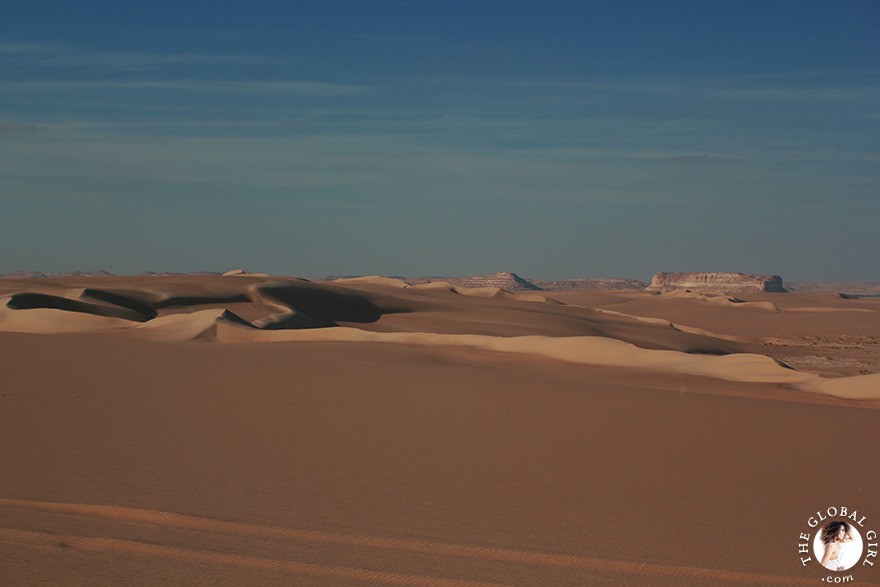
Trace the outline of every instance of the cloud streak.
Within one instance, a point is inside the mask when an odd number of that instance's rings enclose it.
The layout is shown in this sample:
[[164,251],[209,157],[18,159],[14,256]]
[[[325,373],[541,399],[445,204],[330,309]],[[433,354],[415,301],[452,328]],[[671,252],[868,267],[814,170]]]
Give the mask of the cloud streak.
[[267,81],[186,80],[185,80],[140,80],[118,81],[94,80],[35,80],[0,82],[0,90],[7,92],[32,93],[67,92],[82,92],[94,90],[156,90],[172,92],[177,91],[217,93],[224,92],[241,92],[320,96],[342,95],[368,91],[370,87],[359,85],[337,84],[307,80]]
[[5,136],[28,135],[38,132],[41,128],[39,126],[27,123],[15,121],[11,121],[7,122],[0,122],[0,136]]
[[233,65],[267,65],[279,62],[275,58],[246,54],[202,53],[194,52],[164,53],[152,52],[89,51],[75,47],[53,43],[0,43],[0,56],[27,62],[31,65],[76,68],[133,69],[151,67],[218,64]]
[[439,87],[477,87],[489,90],[508,91],[512,89],[579,94],[603,93],[640,95],[649,94],[660,94],[685,97],[689,99],[706,99],[751,102],[825,103],[855,101],[875,101],[880,99],[880,83],[867,77],[857,77],[855,72],[851,75],[837,75],[840,81],[830,84],[827,76],[822,76],[815,72],[788,72],[777,75],[681,76],[630,76],[597,78],[588,80],[520,79],[501,78],[476,80],[468,78],[433,78],[426,81]]
[[63,46],[51,43],[8,43],[0,43],[0,56],[24,56],[43,55],[65,51]]

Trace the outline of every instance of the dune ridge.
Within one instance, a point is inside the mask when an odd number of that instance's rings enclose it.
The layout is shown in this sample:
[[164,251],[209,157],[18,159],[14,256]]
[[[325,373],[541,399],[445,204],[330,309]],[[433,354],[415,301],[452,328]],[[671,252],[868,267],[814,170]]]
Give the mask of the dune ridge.
[[[68,311],[56,308],[30,308],[10,311],[0,311],[0,331],[10,332],[43,334],[81,333],[125,329],[132,327],[139,323],[121,318],[76,311]],[[0,304],[5,306],[4,299],[0,298]]]
[[[412,286],[401,281],[374,276],[321,283],[295,278],[243,275],[251,279],[207,278],[150,279],[142,282],[102,283],[100,289],[79,283],[45,283],[41,291],[11,292],[0,300],[0,330],[40,334],[99,332],[118,333],[155,342],[176,343],[197,341],[227,343],[326,342],[388,343],[426,347],[449,346],[542,357],[579,364],[693,375],[746,383],[772,383],[792,385],[799,390],[849,399],[879,399],[876,378],[826,380],[814,374],[788,368],[772,357],[744,350],[761,343],[747,337],[717,333],[662,318],[630,314],[613,309],[572,306],[536,293],[509,292],[494,286],[471,288],[438,282]],[[807,306],[781,309],[772,302],[753,302],[680,290],[669,293],[640,294],[643,298],[678,299],[760,311],[815,311],[819,307]],[[585,333],[519,334],[499,331],[510,319],[540,324],[544,317],[558,321],[590,319],[593,326]],[[464,332],[429,331],[419,327],[418,316],[437,316],[423,325],[443,324],[443,317],[457,315]],[[500,311],[496,332],[466,331],[467,324],[488,324],[479,312]],[[539,314],[515,305],[519,302],[541,302]],[[716,343],[742,344],[743,348],[711,347]],[[464,306],[454,298],[474,299]],[[868,308],[839,308],[868,312]]]
[[247,329],[223,320],[215,320],[212,325],[216,330],[216,340],[229,343],[256,342],[376,342],[428,346],[464,346],[490,351],[536,355],[582,364],[634,368],[705,376],[732,381],[785,383],[811,381],[815,376],[785,368],[769,357],[751,354],[740,354],[720,356],[696,355],[675,351],[642,349],[632,344],[605,337],[551,337],[541,336],[497,337],[481,335],[464,335],[417,332],[373,332],[347,327],[337,327],[314,330],[269,331],[256,329]]
[[678,298],[687,298],[696,300],[704,303],[730,307],[757,309],[774,312],[780,311],[780,308],[775,303],[767,301],[761,302],[748,302],[735,297],[719,294],[708,294],[701,292],[696,292],[685,289],[677,289],[665,291],[652,291],[653,295],[663,298],[671,299]]

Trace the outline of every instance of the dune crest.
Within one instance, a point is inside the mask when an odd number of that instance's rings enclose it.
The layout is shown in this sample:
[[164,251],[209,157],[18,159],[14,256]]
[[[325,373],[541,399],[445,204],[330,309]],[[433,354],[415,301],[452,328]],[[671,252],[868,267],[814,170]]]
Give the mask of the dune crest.
[[437,281],[433,281],[426,283],[419,284],[412,286],[414,289],[427,290],[441,290],[454,291],[455,287],[450,282],[443,280],[439,280]]
[[[24,291],[7,286],[0,310],[0,331],[43,334],[112,331],[159,343],[204,342],[238,343],[265,342],[347,342],[460,347],[544,357],[578,364],[693,375],[747,383],[796,384],[799,390],[852,399],[874,399],[872,378],[855,380],[853,390],[848,382],[825,380],[812,373],[788,368],[766,354],[795,353],[794,364],[810,366],[812,359],[806,354],[816,343],[810,339],[786,339],[776,336],[751,337],[717,333],[662,317],[631,314],[608,308],[566,303],[531,292],[510,292],[495,286],[469,288],[440,282],[411,286],[399,280],[371,276],[318,283],[296,278],[267,278],[251,275],[249,280],[232,280],[221,276],[134,280],[114,278],[95,289],[80,278],[32,284]],[[692,299],[712,306],[741,307],[782,312],[773,304],[679,290],[654,294],[621,294],[620,301],[661,299],[647,309],[651,312],[662,311],[668,298]],[[783,311],[805,310],[808,315],[816,306],[794,306]],[[841,341],[862,341],[867,344],[876,339],[862,336]],[[846,308],[863,312],[876,311],[868,307]],[[541,303],[530,309],[518,302]]]
[[233,276],[238,277],[266,277],[270,276],[266,273],[251,273],[243,269],[233,269],[223,273],[222,276],[227,277]]
[[334,283],[344,284],[354,284],[379,285],[397,288],[407,288],[412,286],[403,280],[375,275],[371,276],[366,276],[343,278],[338,278],[334,280]]
[[666,326],[685,333],[700,335],[735,342],[751,342],[748,338],[739,336],[719,334],[698,328],[675,323],[665,319],[661,318],[646,317],[628,314],[613,310],[597,308],[594,311],[604,314],[628,318],[636,321],[655,325]]
[[654,291],[653,295],[662,299],[669,299],[682,298],[693,299],[704,303],[729,307],[748,308],[758,309],[775,312],[781,311],[777,305],[769,301],[761,302],[750,302],[726,295],[708,294],[686,290],[672,290],[668,291]]
[[819,379],[796,384],[794,388],[813,393],[817,393],[852,400],[867,400],[880,399],[880,373],[830,379]]
[[240,327],[252,327],[252,325],[228,310],[220,309],[207,309],[183,314],[173,314],[157,318],[134,328],[134,334],[139,337],[159,342],[181,342],[215,338],[217,325],[222,322],[234,323]]
[[126,329],[132,327],[138,323],[122,318],[53,308],[7,309],[8,298],[1,298],[0,303],[0,331],[39,334],[79,333]]
[[507,292],[496,286],[474,287],[454,286],[453,291],[461,295],[484,298],[506,297]]
[[228,321],[215,321],[217,341],[231,343],[254,342],[372,342],[427,346],[463,346],[492,351],[542,356],[580,364],[635,368],[639,369],[697,375],[732,381],[784,383],[813,381],[817,376],[784,368],[771,358],[754,354],[740,354],[720,356],[691,354],[677,351],[643,349],[623,341],[599,336],[565,337],[532,336],[504,337],[477,335],[442,334],[422,332],[374,332],[348,327],[339,327],[309,330],[270,331],[246,328]]

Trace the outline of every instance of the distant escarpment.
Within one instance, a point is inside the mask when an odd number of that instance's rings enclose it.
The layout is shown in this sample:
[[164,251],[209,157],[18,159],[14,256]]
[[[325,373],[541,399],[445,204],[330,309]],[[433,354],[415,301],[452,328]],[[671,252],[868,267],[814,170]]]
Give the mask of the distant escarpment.
[[570,278],[555,280],[548,280],[528,279],[511,272],[498,272],[485,276],[455,277],[414,277],[394,276],[409,285],[419,285],[434,282],[444,282],[456,287],[478,288],[495,287],[510,292],[533,291],[571,291],[576,290],[599,291],[643,291],[647,283],[638,280],[627,278]]
[[15,279],[24,279],[66,277],[104,277],[113,276],[113,274],[101,269],[89,271],[78,271],[58,273],[46,273],[30,270],[17,270],[5,275],[0,275],[0,277]]
[[567,291],[580,290],[603,291],[640,291],[645,289],[646,283],[635,279],[623,278],[579,278],[575,279],[569,279],[545,281],[541,281],[533,280],[532,283],[544,290],[549,291]]
[[738,273],[706,272],[661,272],[655,274],[646,289],[648,291],[663,291],[687,289],[699,291],[733,293],[747,293],[770,292],[784,293],[788,291],[783,287],[782,277],[775,275],[757,275]]
[[844,293],[860,295],[876,295],[880,294],[880,282],[788,282],[788,289],[793,292],[816,293]]

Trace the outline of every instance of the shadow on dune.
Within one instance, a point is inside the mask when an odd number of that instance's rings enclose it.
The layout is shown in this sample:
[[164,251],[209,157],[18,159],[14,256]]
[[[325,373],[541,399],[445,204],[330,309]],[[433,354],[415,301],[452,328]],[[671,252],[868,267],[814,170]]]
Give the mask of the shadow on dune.
[[166,298],[157,293],[91,288],[83,289],[79,300],[45,293],[25,292],[13,294],[6,305],[12,310],[41,309],[55,309],[71,312],[124,319],[139,322],[150,322],[158,317],[163,309],[184,308],[188,312],[199,312],[199,306],[222,305],[240,303],[283,309],[278,313],[262,318],[252,323],[242,319],[232,320],[240,325],[269,330],[290,330],[334,327],[346,323],[375,323],[383,314],[406,312],[410,310],[389,307],[383,308],[360,294],[343,289],[302,284],[278,283],[250,289],[246,292],[212,292],[178,291]]
[[129,296],[110,291],[86,288],[83,292],[81,297],[93,299],[128,309],[141,314],[148,319],[156,317],[157,313],[155,309],[148,304]]
[[[329,289],[295,285],[261,287],[258,290],[261,295],[294,311],[288,321],[283,321],[269,327],[274,329],[285,328],[310,328],[335,325],[339,322],[372,323],[378,321],[383,314],[395,312],[383,309],[359,295],[334,291]],[[289,324],[282,327],[282,323]]]
[[12,295],[6,306],[15,310],[38,309],[57,309],[65,311],[117,318],[140,322],[146,322],[155,316],[155,312],[149,313],[143,313],[129,307],[118,307],[87,303],[62,297],[38,293],[19,293]]
[[323,328],[337,326],[335,322],[329,320],[319,319],[303,312],[293,311],[285,314],[272,316],[254,323],[254,326],[263,330],[282,330],[305,329]]

